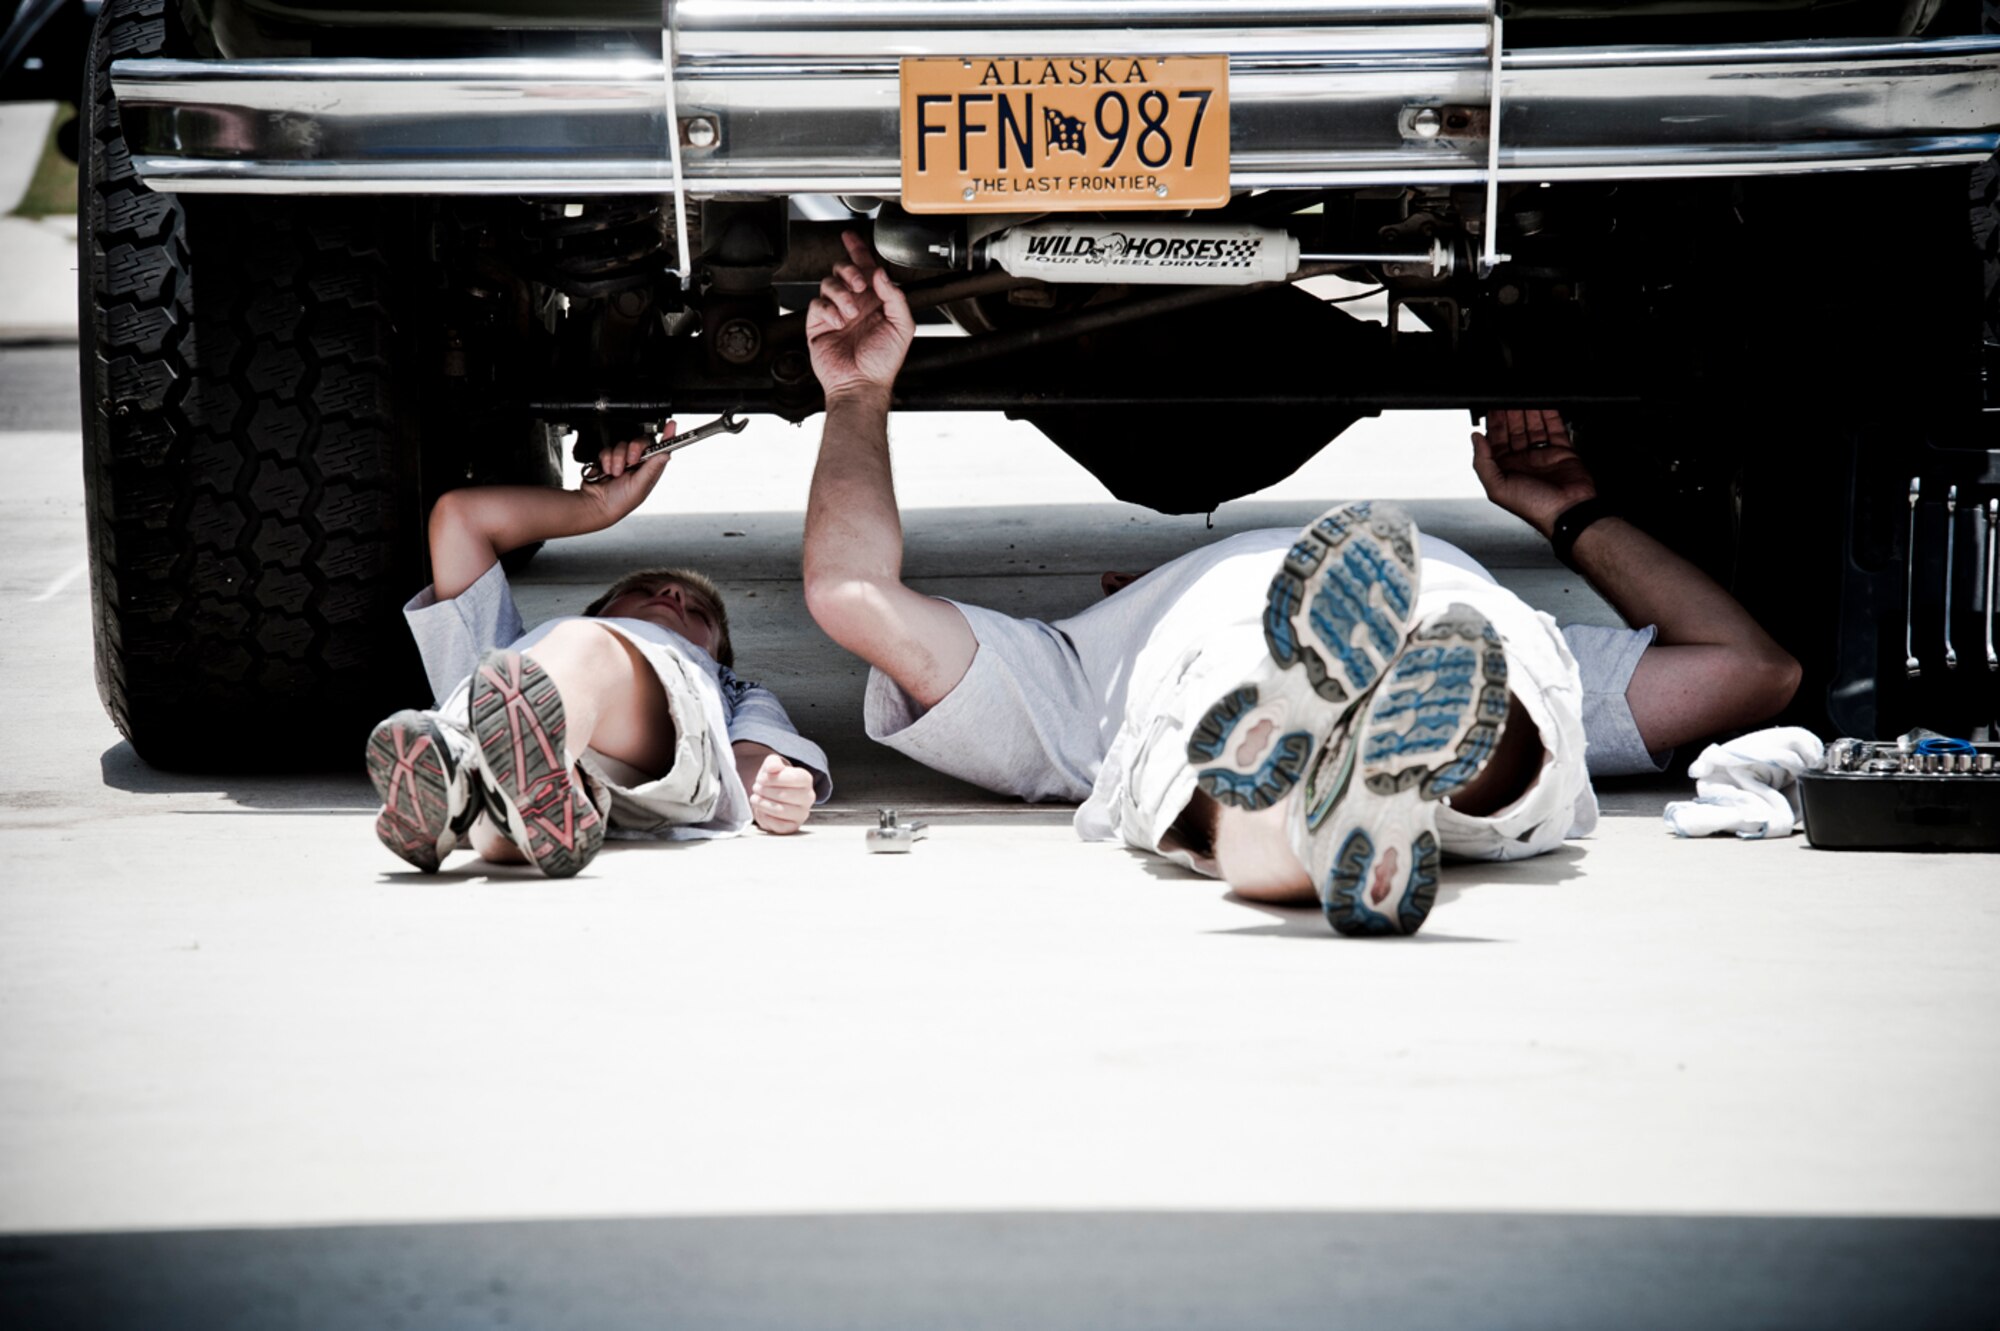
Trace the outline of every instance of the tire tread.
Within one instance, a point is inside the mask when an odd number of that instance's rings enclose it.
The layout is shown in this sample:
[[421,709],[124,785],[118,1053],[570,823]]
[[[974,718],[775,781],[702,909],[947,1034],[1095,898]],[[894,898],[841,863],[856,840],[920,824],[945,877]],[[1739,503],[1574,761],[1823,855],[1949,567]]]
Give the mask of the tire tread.
[[[408,699],[418,678],[399,603],[420,580],[419,520],[391,314],[393,273],[382,241],[388,217],[379,204],[254,198],[187,198],[151,192],[134,177],[107,71],[114,58],[179,53],[186,42],[160,0],[110,0],[93,35],[80,245],[87,509],[100,695],[116,724],[149,763],[180,768],[310,765],[353,758],[374,720]],[[216,741],[246,725],[283,728],[296,744],[245,746]]]

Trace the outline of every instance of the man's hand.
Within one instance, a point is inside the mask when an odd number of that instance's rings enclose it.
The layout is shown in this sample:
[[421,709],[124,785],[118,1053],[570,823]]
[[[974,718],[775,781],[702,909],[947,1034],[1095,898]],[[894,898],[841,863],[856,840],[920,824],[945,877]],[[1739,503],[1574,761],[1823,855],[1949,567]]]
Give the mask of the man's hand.
[[1597,494],[1592,476],[1570,444],[1567,428],[1558,411],[1510,410],[1489,414],[1485,433],[1473,432],[1474,472],[1490,501],[1530,523],[1544,538],[1550,537],[1555,519],[1566,509]]
[[779,755],[772,753],[764,758],[749,787],[753,818],[757,826],[773,834],[786,835],[796,832],[810,816],[815,796],[812,773],[807,769],[790,765]]
[[878,395],[885,402],[914,335],[914,319],[906,298],[876,262],[866,241],[850,230],[842,236],[853,262],[836,264],[807,310],[806,331],[810,361],[830,407],[839,398],[860,393]]
[[[639,507],[657,484],[671,455],[663,454],[641,462],[641,456],[652,440],[636,439],[625,443],[613,445],[600,451],[596,464],[598,474],[606,479],[580,487],[584,500],[597,506],[601,527],[610,527]],[[677,425],[670,420],[664,428],[663,438],[672,439]]]
[[[1793,696],[1800,678],[1798,664],[1721,585],[1632,522],[1611,515],[1588,526],[1573,548],[1574,565],[1629,625],[1656,625],[1657,636],[1641,655],[1624,693],[1644,748],[1657,753],[1692,740],[1761,723],[1784,708]],[[1473,433],[1474,469],[1488,497],[1549,537],[1556,517],[1572,505],[1597,496],[1593,479],[1570,444],[1566,427],[1556,411],[1513,411],[1491,413],[1485,433]]]

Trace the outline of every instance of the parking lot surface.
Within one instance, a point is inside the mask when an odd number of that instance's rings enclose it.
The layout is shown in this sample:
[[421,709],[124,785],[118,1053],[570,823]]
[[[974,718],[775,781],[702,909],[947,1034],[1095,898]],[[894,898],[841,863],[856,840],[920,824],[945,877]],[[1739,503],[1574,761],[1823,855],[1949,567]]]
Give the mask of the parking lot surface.
[[[1187,872],[1072,835],[1068,809],[1014,805],[927,775],[861,737],[861,669],[805,619],[797,577],[801,511],[818,428],[769,424],[678,456],[647,507],[621,528],[547,549],[521,582],[527,618],[575,608],[628,565],[682,558],[712,570],[730,597],[740,660],[831,753],[836,798],[798,838],[612,847],[572,882],[458,861],[433,879],[379,848],[358,748],[352,771],[300,778],[183,777],[144,766],[103,716],[93,686],[72,346],[0,349],[0,695],[8,747],[0,798],[0,1313],[100,1325],[913,1327],[1992,1325],[2000,1312],[1990,1261],[2000,1246],[2000,886],[1991,857],[1829,853],[1788,842],[1672,841],[1659,820],[1680,779],[1604,788],[1600,835],[1528,864],[1454,866],[1424,934],[1375,944],[1334,938],[1317,912],[1258,908]],[[1283,486],[1204,517],[1167,518],[1120,504],[1023,425],[933,416],[896,424],[910,569],[920,587],[1018,613],[1058,615],[1087,601],[1105,569],[1141,570],[1220,534],[1305,521],[1335,498],[1391,496],[1562,619],[1609,614],[1523,526],[1485,506],[1467,470],[1463,419],[1402,416],[1364,423]],[[934,825],[910,856],[866,855],[862,832],[888,804]],[[283,736],[223,732],[216,742],[250,749]]]

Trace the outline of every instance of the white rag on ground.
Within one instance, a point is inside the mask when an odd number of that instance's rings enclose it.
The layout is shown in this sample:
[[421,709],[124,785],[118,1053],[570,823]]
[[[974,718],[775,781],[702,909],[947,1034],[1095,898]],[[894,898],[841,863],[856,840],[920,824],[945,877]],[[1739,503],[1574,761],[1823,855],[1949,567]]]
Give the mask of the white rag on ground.
[[1688,775],[1696,781],[1696,799],[1668,803],[1663,814],[1668,831],[1683,837],[1703,837],[1731,831],[1745,840],[1788,836],[1799,826],[1801,815],[1798,775],[1821,761],[1823,744],[1812,732],[1796,727],[1776,727],[1748,734],[1728,743],[1709,745],[1690,767]]

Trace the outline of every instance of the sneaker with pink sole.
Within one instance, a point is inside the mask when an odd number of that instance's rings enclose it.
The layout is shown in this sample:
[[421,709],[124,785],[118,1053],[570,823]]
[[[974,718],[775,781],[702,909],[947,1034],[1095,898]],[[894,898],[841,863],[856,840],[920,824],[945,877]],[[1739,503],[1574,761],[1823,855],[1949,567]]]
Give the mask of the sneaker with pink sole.
[[510,839],[529,861],[549,877],[570,877],[586,866],[602,846],[606,822],[565,750],[566,721],[562,700],[553,681],[534,659],[516,651],[489,651],[473,674],[470,691],[470,718],[478,759],[492,803]]

